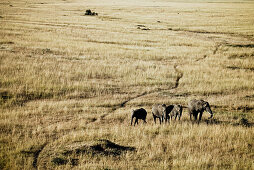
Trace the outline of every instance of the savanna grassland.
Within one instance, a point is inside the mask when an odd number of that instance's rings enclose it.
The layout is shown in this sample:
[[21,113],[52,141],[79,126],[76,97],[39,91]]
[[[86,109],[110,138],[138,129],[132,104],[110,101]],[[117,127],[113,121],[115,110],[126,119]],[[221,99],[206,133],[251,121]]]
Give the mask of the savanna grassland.
[[[254,163],[254,38],[254,1],[241,0],[184,0],[180,1],[168,0],[100,0],[1,0],[0,5],[0,169],[173,169],[254,169]],[[158,103],[187,105],[188,101],[195,98],[208,101],[214,114],[214,119],[208,119],[209,114],[205,112],[200,124],[191,122],[186,108],[184,108],[182,120],[161,125],[153,123],[151,109],[153,104]],[[140,123],[134,127],[130,126],[131,111],[141,107],[147,109],[147,124]],[[84,15],[87,9],[94,11],[99,15],[89,16]]]

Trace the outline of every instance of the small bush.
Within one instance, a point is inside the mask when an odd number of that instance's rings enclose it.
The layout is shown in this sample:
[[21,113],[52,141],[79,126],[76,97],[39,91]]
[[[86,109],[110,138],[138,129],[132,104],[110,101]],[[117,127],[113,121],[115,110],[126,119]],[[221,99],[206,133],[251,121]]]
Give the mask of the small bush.
[[244,118],[241,118],[239,122],[240,125],[248,127],[250,126],[250,124],[248,120],[249,119]]
[[67,164],[68,161],[65,159],[58,157],[52,159],[52,163],[54,163],[56,165],[62,165]]
[[98,13],[92,12],[89,8],[87,11],[86,9],[85,15],[88,15],[93,16],[98,15]]

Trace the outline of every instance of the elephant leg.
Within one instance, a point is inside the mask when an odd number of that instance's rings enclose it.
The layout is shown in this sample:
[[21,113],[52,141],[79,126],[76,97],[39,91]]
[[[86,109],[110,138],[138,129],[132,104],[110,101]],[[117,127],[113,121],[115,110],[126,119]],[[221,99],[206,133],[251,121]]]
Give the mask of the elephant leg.
[[199,119],[200,122],[202,117],[203,112],[200,112]]
[[165,118],[165,124],[167,121],[167,115]]
[[168,116],[166,116],[165,119],[165,124],[166,124],[168,120]]
[[197,115],[194,115],[194,119],[196,122],[197,118]]
[[138,125],[138,119],[136,117],[134,125],[135,127],[136,122]]
[[131,123],[131,127],[133,122],[133,118],[132,116]]
[[195,122],[197,119],[198,113],[194,113],[193,115],[194,117]]
[[144,123],[147,123],[145,119],[143,119]]
[[192,122],[192,114],[190,112],[190,119]]
[[154,121],[155,125],[156,123],[156,116],[153,115]]

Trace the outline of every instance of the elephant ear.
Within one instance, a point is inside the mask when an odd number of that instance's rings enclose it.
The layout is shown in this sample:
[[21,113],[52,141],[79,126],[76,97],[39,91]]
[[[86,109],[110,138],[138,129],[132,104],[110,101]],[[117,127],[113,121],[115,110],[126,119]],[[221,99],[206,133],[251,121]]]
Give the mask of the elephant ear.
[[170,106],[166,107],[166,112],[169,113],[173,110],[174,106],[175,105],[168,105]]
[[196,103],[195,107],[197,108],[195,109],[202,110],[204,108],[204,104],[203,100],[197,100]]
[[203,102],[203,108],[205,108],[209,106],[208,102],[204,101]]

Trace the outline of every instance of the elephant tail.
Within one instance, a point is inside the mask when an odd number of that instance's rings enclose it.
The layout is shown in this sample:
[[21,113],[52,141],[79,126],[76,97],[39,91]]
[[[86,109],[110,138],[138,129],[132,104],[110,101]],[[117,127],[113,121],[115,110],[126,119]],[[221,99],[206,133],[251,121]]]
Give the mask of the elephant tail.
[[131,120],[131,126],[132,126],[134,115],[132,115]]

